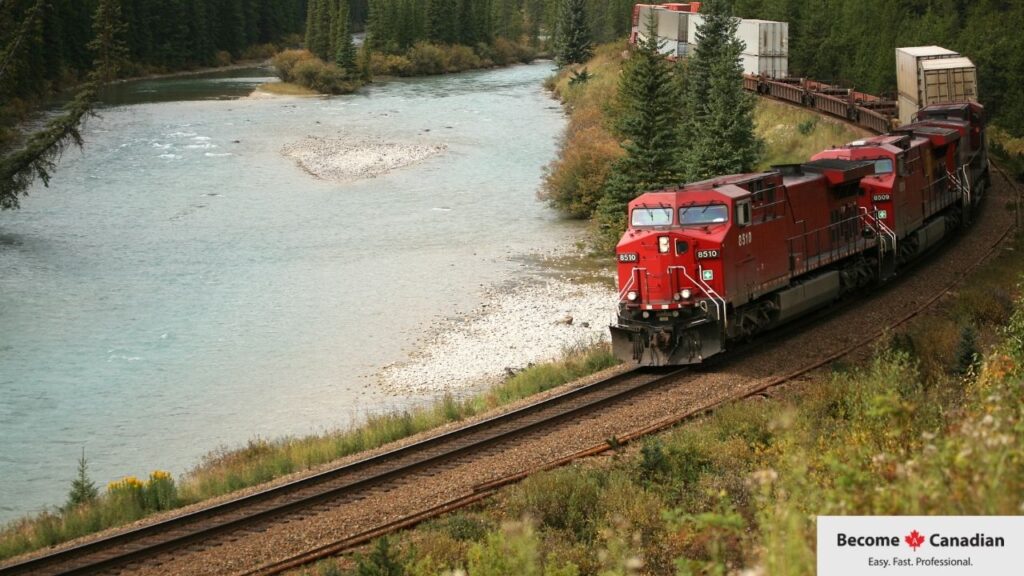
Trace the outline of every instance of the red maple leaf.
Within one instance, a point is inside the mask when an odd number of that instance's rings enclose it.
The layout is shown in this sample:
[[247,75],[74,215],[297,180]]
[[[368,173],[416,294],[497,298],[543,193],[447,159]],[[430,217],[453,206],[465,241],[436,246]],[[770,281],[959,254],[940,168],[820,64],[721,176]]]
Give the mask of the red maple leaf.
[[905,537],[907,544],[911,546],[914,551],[924,543],[925,537],[915,530]]

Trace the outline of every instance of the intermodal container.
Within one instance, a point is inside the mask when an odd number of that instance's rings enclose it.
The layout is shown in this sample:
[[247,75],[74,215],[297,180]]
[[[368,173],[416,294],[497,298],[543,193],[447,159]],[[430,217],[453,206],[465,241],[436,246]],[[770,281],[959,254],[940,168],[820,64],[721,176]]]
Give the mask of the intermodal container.
[[788,23],[784,22],[750,19],[739,20],[736,37],[745,44],[744,54],[759,56],[788,56]]
[[939,59],[958,58],[959,54],[951,50],[937,46],[912,47],[896,48],[897,85],[900,94],[916,102],[920,102],[920,93],[919,84],[921,65],[923,61]]
[[657,10],[657,25],[658,36],[671,40],[684,42],[688,42],[688,13],[668,10]]
[[744,74],[760,75],[772,78],[784,78],[788,77],[788,56],[771,56],[763,55],[741,54]]

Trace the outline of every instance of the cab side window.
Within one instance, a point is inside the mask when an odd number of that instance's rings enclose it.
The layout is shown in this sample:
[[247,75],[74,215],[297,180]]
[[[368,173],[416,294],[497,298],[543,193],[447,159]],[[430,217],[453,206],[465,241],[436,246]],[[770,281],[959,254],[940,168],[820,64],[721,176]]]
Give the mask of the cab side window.
[[748,226],[751,222],[751,205],[749,200],[747,201],[739,202],[736,206],[736,221],[739,226]]

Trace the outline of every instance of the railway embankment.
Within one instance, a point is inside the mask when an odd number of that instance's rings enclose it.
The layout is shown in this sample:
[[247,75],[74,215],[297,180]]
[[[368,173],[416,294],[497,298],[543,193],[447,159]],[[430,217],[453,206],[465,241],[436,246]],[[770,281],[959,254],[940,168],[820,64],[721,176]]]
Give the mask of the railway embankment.
[[[1024,512],[1024,259],[1024,237],[1009,235],[991,253],[982,248],[1010,223],[1016,205],[1003,180],[972,233],[928,260],[892,287],[797,335],[769,341],[703,378],[716,384],[705,391],[711,397],[765,370],[778,370],[790,358],[819,353],[844,341],[854,341],[942,293],[924,312],[820,370],[762,394],[726,404],[669,431],[601,457],[533,475],[480,505],[450,514],[372,546],[359,555],[325,562],[305,574],[365,573],[374,567],[395,566],[403,574],[432,574],[455,570],[477,573],[639,574],[656,573],[814,574],[815,570],[815,515],[1018,515]],[[939,279],[963,275],[950,291]]]

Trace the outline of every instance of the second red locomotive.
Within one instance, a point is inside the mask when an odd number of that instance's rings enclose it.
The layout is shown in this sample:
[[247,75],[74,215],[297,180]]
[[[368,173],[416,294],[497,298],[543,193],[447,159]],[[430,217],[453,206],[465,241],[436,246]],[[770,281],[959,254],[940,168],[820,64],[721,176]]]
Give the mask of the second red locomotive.
[[989,181],[983,108],[976,103],[933,105],[920,110],[915,122],[894,132],[823,151],[806,163],[776,167],[768,172],[725,176],[641,195],[629,204],[629,227],[617,246],[619,298],[617,322],[611,328],[613,349],[618,358],[644,365],[696,364],[726,349],[731,341],[742,340],[834,302],[845,295],[885,280],[910,261],[968,222]]

